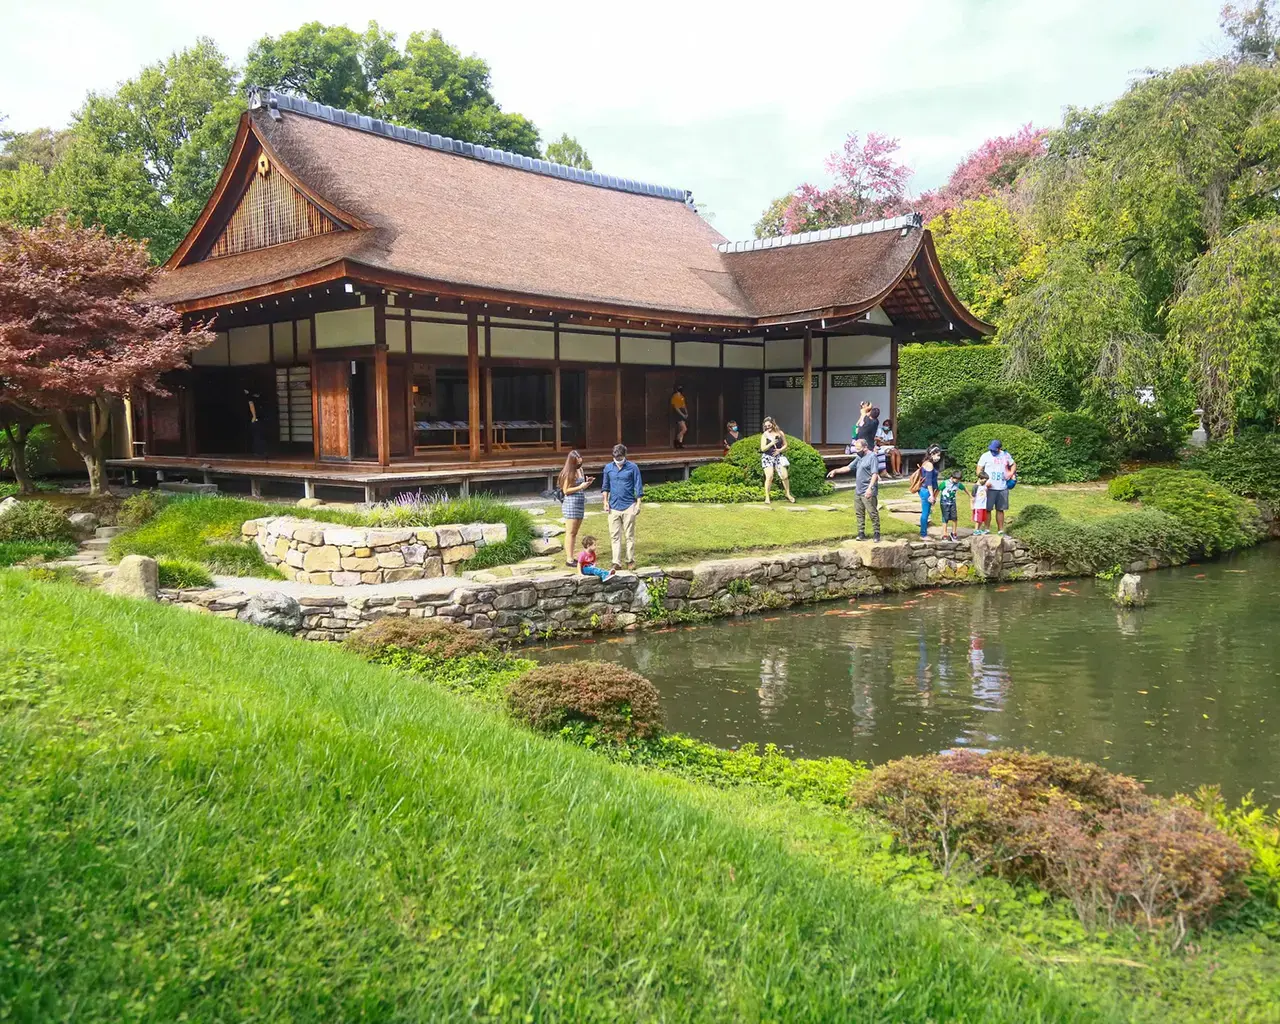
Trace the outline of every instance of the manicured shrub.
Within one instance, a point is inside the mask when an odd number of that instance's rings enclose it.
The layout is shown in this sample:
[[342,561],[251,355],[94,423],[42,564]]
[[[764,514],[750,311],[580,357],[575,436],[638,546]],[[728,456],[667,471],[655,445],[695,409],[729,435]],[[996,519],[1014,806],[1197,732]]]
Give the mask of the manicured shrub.
[[1259,542],[1265,535],[1265,529],[1254,502],[1235,495],[1200,471],[1152,467],[1114,479],[1108,486],[1108,493],[1117,500],[1142,502],[1144,507],[1157,509],[1177,519],[1196,541],[1196,546],[1208,555],[1250,546]]
[[646,678],[619,665],[603,662],[584,661],[571,663],[543,665],[524,674],[509,684],[506,691],[507,707],[514,717],[540,731],[554,731],[581,721],[595,727],[603,734],[617,741],[656,736],[661,731],[662,719],[657,690]]
[[490,642],[460,624],[429,618],[397,617],[382,618],[351,634],[343,643],[347,648],[369,661],[384,664],[402,661],[396,654],[408,653],[434,662],[469,656],[497,654],[497,650]]
[[155,490],[145,490],[124,499],[117,515],[117,525],[126,529],[134,529],[153,519],[172,500],[171,496]]
[[1155,558],[1163,564],[1179,564],[1198,548],[1196,537],[1175,517],[1156,509],[1140,509],[1086,522],[1064,520],[1057,509],[1045,505],[1033,504],[1022,509],[1010,524],[1010,532],[1027,543],[1035,558],[1048,561],[1070,573],[1091,574],[1122,564]]
[[746,475],[742,468],[730,462],[724,460],[695,467],[691,472],[690,481],[699,484],[741,485],[746,483]]
[[48,502],[38,500],[20,501],[0,517],[0,542],[46,542],[73,541],[74,534],[69,521],[63,512]]
[[957,434],[971,426],[995,421],[1017,425],[1026,425],[1054,409],[1053,404],[1023,385],[997,381],[983,381],[963,384],[920,397],[906,413],[900,413],[896,428],[897,443],[904,448],[925,448],[935,443],[946,447]]
[[1095,480],[1105,472],[1113,470],[1118,463],[1115,453],[1115,448],[1103,427],[1096,418],[1088,414],[1054,411],[1038,417],[1026,424],[1029,429],[1043,438],[1051,450],[1059,479],[1064,482],[1075,482]]
[[1081,920],[1089,926],[1126,922],[1152,929],[1170,928],[1176,945],[1189,927],[1203,925],[1229,896],[1244,893],[1243,879],[1250,866],[1249,854],[1202,812],[1184,803],[1150,797],[1137,781],[1071,758],[1011,751],[982,752],[962,751],[890,761],[851,785],[853,802],[882,816],[907,848],[927,854],[946,874],[963,862],[978,872],[1037,884],[1071,900]]
[[724,503],[739,503],[764,500],[763,486],[740,483],[702,483],[689,480],[658,483],[645,488],[645,500],[662,503],[679,502]]
[[[912,414],[918,406],[943,392],[979,385],[1003,383],[1007,348],[1001,345],[956,345],[944,343],[902,345],[899,354],[898,389],[898,415],[901,420]],[[1034,377],[1024,384],[1052,407],[1073,408],[1080,402],[1079,387],[1048,366],[1037,368]],[[994,416],[996,420],[1007,421],[1006,416]]]
[[1049,446],[1043,438],[1029,430],[1014,424],[989,422],[970,427],[955,436],[947,447],[944,461],[947,467],[960,469],[967,481],[975,480],[978,461],[993,439],[1001,440],[1005,449],[1016,461],[1018,482],[1036,485],[1056,483],[1060,477],[1060,472]]
[[168,589],[207,588],[213,585],[213,577],[204,566],[182,559],[171,559],[165,558],[157,561],[159,586]]
[[[792,494],[797,497],[811,497],[831,493],[834,487],[826,480],[826,467],[820,454],[811,446],[794,436],[787,435],[788,448],[785,454],[789,461],[789,471]],[[761,463],[760,442],[761,435],[757,434],[739,440],[731,447],[727,457],[728,461],[742,470],[747,483],[757,487],[763,487],[764,475]],[[780,488],[775,477],[775,487]]]
[[1275,493],[1277,469],[1280,465],[1280,434],[1252,432],[1239,434],[1233,439],[1212,443],[1187,455],[1183,461],[1186,468],[1201,471],[1236,494],[1248,497],[1270,497]]

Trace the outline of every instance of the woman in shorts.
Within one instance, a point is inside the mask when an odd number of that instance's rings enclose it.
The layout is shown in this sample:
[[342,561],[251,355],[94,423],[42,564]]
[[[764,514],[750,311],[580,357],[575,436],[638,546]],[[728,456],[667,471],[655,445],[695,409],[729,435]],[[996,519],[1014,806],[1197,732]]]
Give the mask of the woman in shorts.
[[789,486],[789,462],[784,453],[787,448],[786,434],[780,430],[773,417],[766,417],[763,422],[763,430],[760,441],[761,463],[764,474],[765,505],[771,504],[771,490],[775,473],[781,483],[788,502],[796,503]]
[[575,552],[578,534],[585,516],[585,493],[595,478],[585,476],[582,457],[577,450],[569,452],[557,482],[564,496],[562,500],[562,516],[564,520],[567,535],[566,544],[566,566],[577,568]]

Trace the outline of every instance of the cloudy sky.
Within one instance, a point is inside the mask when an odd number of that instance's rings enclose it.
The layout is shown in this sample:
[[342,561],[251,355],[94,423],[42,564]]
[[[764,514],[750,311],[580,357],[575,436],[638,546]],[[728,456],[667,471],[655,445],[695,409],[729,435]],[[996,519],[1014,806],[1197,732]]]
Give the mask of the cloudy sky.
[[764,205],[804,180],[821,180],[824,157],[851,131],[877,131],[900,137],[916,192],[937,184],[966,152],[989,135],[1009,133],[1022,123],[1056,124],[1065,105],[1092,105],[1113,98],[1142,70],[1204,59],[1219,49],[1218,0],[933,0],[731,3],[551,4],[495,2],[433,5],[397,0],[244,3],[150,0],[5,0],[0,40],[0,110],[14,129],[63,124],[89,90],[104,90],[205,34],[239,63],[254,39],[316,19],[361,28],[370,17],[403,37],[415,29],[439,28],[450,42],[491,62],[495,95],[504,108],[530,116],[548,140],[567,130],[586,146],[597,170],[691,189],[718,230],[732,238],[746,237]]

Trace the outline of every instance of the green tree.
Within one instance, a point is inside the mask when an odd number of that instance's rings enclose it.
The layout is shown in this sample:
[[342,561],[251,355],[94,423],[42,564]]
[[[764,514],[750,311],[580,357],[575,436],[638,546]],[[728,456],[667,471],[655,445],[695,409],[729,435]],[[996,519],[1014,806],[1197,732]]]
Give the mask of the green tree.
[[998,193],[963,202],[929,223],[939,256],[948,280],[967,307],[984,320],[999,324],[1006,305],[1013,296],[1038,280],[1044,269],[1045,247],[1034,239],[1029,226],[1011,210],[1007,195]]
[[[139,164],[154,194],[153,202],[140,199],[133,187],[127,188],[117,209],[109,194],[91,185],[81,185],[64,175],[63,191],[69,201],[62,204],[72,212],[115,231],[118,223],[134,237],[149,237],[154,257],[165,259],[197,218],[224,164],[243,106],[234,69],[210,39],[199,39],[195,45],[147,67],[111,95],[91,94],[74,119],[72,155],[80,166],[105,171],[105,179],[135,184]],[[137,224],[143,207],[148,208],[149,225]],[[94,194],[92,201],[80,196],[86,190]]]
[[1170,337],[1178,353],[1185,359],[1210,433],[1216,437],[1229,436],[1241,422],[1260,421],[1272,427],[1280,421],[1280,217],[1248,223],[1224,239],[1196,263],[1186,287],[1170,312]]
[[25,164],[32,164],[47,172],[52,168],[64,153],[70,140],[69,131],[39,128],[29,132],[0,132],[0,171],[13,171]]
[[779,237],[786,234],[785,216],[793,198],[793,193],[787,193],[771,202],[764,211],[760,219],[754,224],[753,231],[756,238]]
[[1192,262],[1224,236],[1246,222],[1280,211],[1280,68],[1248,62],[1214,61],[1156,73],[1136,83],[1110,107],[1068,111],[1062,128],[1050,134],[1046,155],[1029,171],[1028,190],[1035,232],[1052,248],[1075,242],[1097,261],[1124,268],[1141,286],[1146,327],[1160,329],[1160,319],[1179,289]]
[[298,94],[318,102],[383,117],[398,124],[531,156],[540,155],[538,130],[526,117],[502,111],[492,93],[489,63],[475,55],[465,56],[437,31],[411,33],[400,51],[395,36],[371,21],[364,35],[347,28],[312,22],[278,37],[264,36],[250,49],[244,77],[248,83]]
[[1274,61],[1280,58],[1280,13],[1273,0],[1256,0],[1252,3],[1239,6],[1228,4],[1221,9],[1220,24],[1231,44],[1231,53],[1238,58],[1249,60]]
[[566,133],[562,133],[561,137],[547,145],[545,154],[547,159],[562,165],[587,170],[592,170],[592,163],[587,153],[574,137],[570,136]]

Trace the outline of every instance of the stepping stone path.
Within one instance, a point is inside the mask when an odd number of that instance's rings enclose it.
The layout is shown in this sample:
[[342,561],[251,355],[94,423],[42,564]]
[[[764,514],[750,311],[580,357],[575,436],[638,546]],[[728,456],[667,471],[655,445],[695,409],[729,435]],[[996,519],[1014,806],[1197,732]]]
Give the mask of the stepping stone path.
[[107,561],[106,552],[112,538],[123,532],[122,527],[100,527],[95,530],[93,537],[81,543],[77,554],[48,564],[50,568],[69,568],[91,577],[94,582],[101,582],[113,575],[116,567]]

